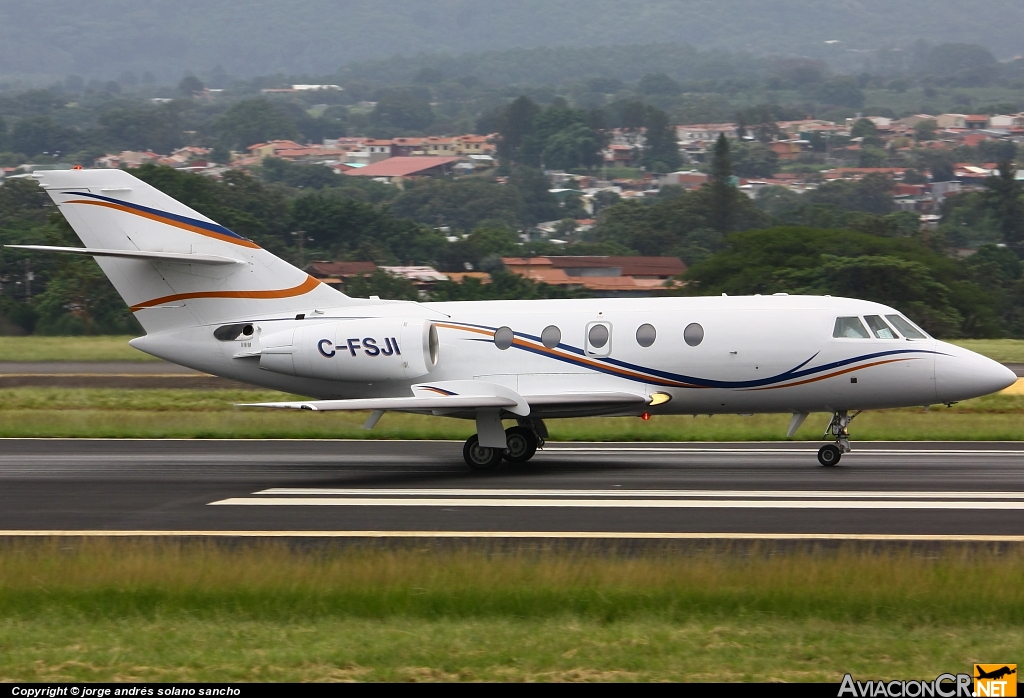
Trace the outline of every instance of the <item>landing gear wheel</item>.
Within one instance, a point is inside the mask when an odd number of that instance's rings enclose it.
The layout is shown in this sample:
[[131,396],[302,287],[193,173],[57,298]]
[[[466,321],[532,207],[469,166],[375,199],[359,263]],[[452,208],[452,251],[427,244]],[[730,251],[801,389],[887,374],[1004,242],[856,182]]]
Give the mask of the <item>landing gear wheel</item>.
[[503,449],[480,446],[478,435],[474,435],[466,441],[463,450],[463,454],[465,462],[471,469],[481,471],[492,470],[499,465],[503,457]]
[[538,447],[538,441],[532,429],[516,426],[506,430],[507,447],[503,455],[504,459],[514,464],[520,464],[529,461],[535,454]]
[[818,454],[818,459],[822,466],[829,467],[837,465],[841,458],[842,452],[838,446],[831,444],[820,447]]

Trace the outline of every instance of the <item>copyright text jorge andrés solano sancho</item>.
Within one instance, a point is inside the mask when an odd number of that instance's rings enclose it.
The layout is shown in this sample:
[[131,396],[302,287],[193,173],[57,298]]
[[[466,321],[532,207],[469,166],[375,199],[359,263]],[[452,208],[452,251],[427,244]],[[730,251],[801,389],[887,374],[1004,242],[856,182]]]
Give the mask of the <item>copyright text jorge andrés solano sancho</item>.
[[110,687],[54,685],[48,686],[16,686],[12,686],[11,695],[20,698],[108,698],[139,696],[190,697],[198,696],[215,697],[232,697],[241,695],[241,689],[229,686],[184,687],[180,686],[132,686]]

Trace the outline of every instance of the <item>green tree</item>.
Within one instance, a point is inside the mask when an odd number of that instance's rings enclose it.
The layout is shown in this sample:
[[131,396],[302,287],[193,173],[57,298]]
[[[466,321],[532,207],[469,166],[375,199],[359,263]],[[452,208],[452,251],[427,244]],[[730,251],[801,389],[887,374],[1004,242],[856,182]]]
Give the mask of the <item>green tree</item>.
[[429,101],[411,94],[403,92],[389,92],[379,98],[375,107],[370,116],[370,120],[375,126],[411,131],[423,131],[437,120]]
[[877,127],[870,119],[864,118],[860,118],[852,125],[850,132],[851,138],[866,137],[872,137],[877,136]]
[[749,178],[770,178],[779,170],[778,154],[773,151],[766,145],[759,142],[753,143],[736,143],[730,145],[734,159],[734,171],[737,176]]
[[181,80],[178,85],[178,89],[181,94],[187,97],[193,97],[200,94],[205,90],[205,86],[200,79],[193,75],[188,75]]
[[158,153],[167,154],[184,144],[182,111],[173,103],[153,106],[141,106],[119,107],[104,112],[98,117],[98,121],[109,141],[116,144],[118,148],[132,150],[151,150]]
[[763,104],[741,110],[736,114],[737,130],[737,136],[741,139],[746,136],[746,132],[750,131],[755,139],[763,143],[768,143],[780,136],[780,130],[776,121],[774,105]]
[[729,142],[724,133],[719,135],[714,148],[709,182],[707,186],[710,190],[710,199],[709,224],[715,230],[722,233],[732,230],[737,197],[741,196],[732,181],[734,175]]
[[430,226],[447,226],[460,231],[471,231],[486,220],[516,228],[522,225],[523,201],[516,186],[502,185],[476,178],[452,181],[432,180],[420,181],[409,187],[392,202],[391,209],[395,216],[411,219]]
[[505,107],[498,115],[496,120],[499,137],[497,145],[497,155],[505,167],[510,167],[515,164],[523,162],[523,150],[536,128],[535,120],[541,111],[539,106],[526,96],[520,96]]
[[768,293],[785,292],[842,295],[880,302],[895,307],[938,336],[985,335],[994,331],[993,314],[985,296],[956,261],[929,249],[919,241],[908,238],[883,238],[847,230],[824,230],[809,228],[774,228],[733,234],[727,237],[723,251],[688,269],[686,293],[696,295]]
[[682,159],[679,153],[675,129],[665,112],[652,106],[648,106],[645,111],[645,142],[641,162],[648,171],[665,173],[679,170],[682,164]]
[[596,167],[601,164],[601,140],[593,130],[582,124],[575,123],[557,132],[546,140],[541,155],[545,167],[553,169],[568,170],[583,167],[589,169]]
[[1024,240],[1024,201],[1020,185],[1016,179],[1016,169],[1010,160],[1004,160],[999,163],[998,174],[987,179],[985,183],[985,199],[993,215],[1004,242],[1020,253],[1024,254],[1022,247]]
[[237,101],[218,119],[214,126],[222,140],[233,148],[243,150],[253,144],[281,139],[294,139],[298,137],[298,130],[294,121],[280,105],[262,98]]
[[914,128],[915,138],[918,142],[931,141],[936,140],[936,132],[938,128],[937,122],[933,119],[925,119],[915,124]]

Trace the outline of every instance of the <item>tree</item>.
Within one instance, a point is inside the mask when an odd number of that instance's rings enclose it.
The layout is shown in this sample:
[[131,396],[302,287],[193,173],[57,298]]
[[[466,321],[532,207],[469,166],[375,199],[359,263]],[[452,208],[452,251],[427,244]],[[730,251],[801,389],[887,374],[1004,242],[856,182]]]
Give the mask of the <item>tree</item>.
[[764,104],[738,111],[736,115],[738,137],[742,139],[748,130],[752,133],[754,138],[763,143],[768,143],[777,138],[780,133],[772,105]]
[[682,89],[679,83],[663,73],[652,74],[648,73],[643,76],[639,81],[638,86],[641,92],[646,95],[677,95],[681,93]]
[[121,149],[136,150],[150,150],[160,153],[167,154],[184,144],[183,123],[180,110],[174,103],[150,106],[119,107],[102,113],[97,120],[107,137]]
[[244,149],[253,144],[281,139],[294,139],[298,137],[298,130],[295,123],[279,105],[262,98],[237,101],[217,120],[215,127],[222,139],[232,147],[238,149]]
[[877,127],[870,119],[864,118],[860,118],[852,125],[850,132],[851,137],[854,138],[872,137],[877,135]]
[[370,116],[370,122],[379,127],[399,129],[409,131],[423,131],[433,123],[436,118],[429,101],[404,92],[389,92],[379,98],[375,107]]
[[679,152],[675,128],[669,121],[667,114],[663,111],[652,106],[648,106],[645,111],[645,142],[641,162],[648,171],[665,173],[679,170],[682,164],[682,159]]
[[77,150],[81,140],[77,133],[56,123],[49,116],[23,118],[15,123],[10,133],[9,144],[11,150],[31,157],[45,153],[53,154],[58,153],[67,153]]
[[497,147],[497,154],[503,165],[508,167],[521,162],[523,148],[527,140],[533,133],[535,129],[535,120],[541,111],[540,107],[526,96],[520,96],[499,113],[497,120],[497,125],[499,136]]
[[181,94],[187,97],[193,97],[202,93],[206,88],[200,79],[193,75],[188,75],[179,82],[178,89]]
[[719,137],[715,145],[711,167],[709,186],[711,197],[711,206],[709,214],[709,222],[714,230],[723,233],[731,230],[734,217],[734,208],[739,193],[733,184],[732,179],[734,175],[731,158],[729,141],[723,132]]
[[814,96],[821,102],[826,104],[856,109],[863,107],[865,97],[862,89],[854,78],[844,76],[830,79],[817,85],[813,91]]
[[754,143],[736,143],[731,146],[734,150],[735,157],[734,162],[734,170],[736,175],[742,177],[770,178],[779,170],[778,154],[762,143],[756,142]]
[[602,164],[601,153],[602,142],[594,132],[585,125],[576,123],[554,134],[546,140],[541,156],[544,166],[548,168],[566,170],[584,167],[590,169]]
[[424,224],[437,227],[446,226],[461,231],[469,231],[486,221],[517,228],[522,224],[523,202],[517,187],[513,185],[502,185],[476,178],[468,178],[454,181],[428,180],[415,183],[399,195],[391,204],[391,213],[401,218],[408,218]]
[[1016,169],[1010,160],[1004,160],[999,163],[998,174],[987,179],[985,183],[985,198],[995,218],[1004,242],[1020,254],[1024,252],[1022,245],[1024,241],[1024,202],[1020,185],[1016,180]]
[[[970,282],[963,268],[954,260],[930,250],[920,241],[908,238],[883,238],[852,231],[786,227],[735,233],[726,238],[724,251],[688,269],[686,293],[693,295],[737,295],[780,292],[843,295],[876,301],[895,307],[938,336],[959,336],[965,333],[980,334],[991,331],[991,312],[984,294]],[[968,325],[968,318],[977,319]]]
[[931,141],[935,140],[938,127],[937,122],[933,119],[925,119],[915,124],[914,128],[915,138],[918,142]]

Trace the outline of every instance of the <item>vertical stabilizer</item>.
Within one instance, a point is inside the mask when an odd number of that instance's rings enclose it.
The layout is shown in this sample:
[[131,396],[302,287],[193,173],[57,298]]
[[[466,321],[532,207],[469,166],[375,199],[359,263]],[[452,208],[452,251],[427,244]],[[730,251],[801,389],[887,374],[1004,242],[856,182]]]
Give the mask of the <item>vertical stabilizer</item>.
[[238,264],[193,263],[171,259],[146,260],[106,256],[95,259],[147,332],[199,325],[213,324],[236,319],[346,305],[353,303],[347,296],[325,285],[243,237],[218,224],[122,169],[43,171],[34,174],[87,248],[204,255],[238,260]]

